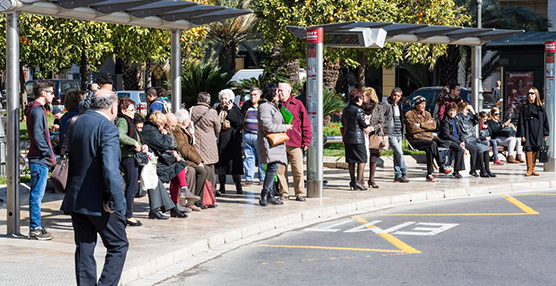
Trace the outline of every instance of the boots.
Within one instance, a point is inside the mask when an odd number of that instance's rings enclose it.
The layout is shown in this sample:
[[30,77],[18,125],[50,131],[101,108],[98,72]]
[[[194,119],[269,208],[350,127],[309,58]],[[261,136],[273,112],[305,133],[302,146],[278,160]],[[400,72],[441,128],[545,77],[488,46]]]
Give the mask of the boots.
[[516,156],[516,160],[520,163],[524,163],[525,162],[522,157],[522,154],[517,154]]
[[260,206],[267,206],[268,204],[267,200],[270,193],[267,189],[262,189],[259,202]]
[[538,152],[532,152],[532,156],[531,160],[532,158],[531,169],[531,174],[534,176],[540,176],[540,174],[535,171],[535,166]]
[[525,153],[527,169],[525,176],[529,177],[530,176],[532,175],[533,170],[534,166],[533,159],[533,152],[531,151],[526,151]]
[[[506,162],[512,164],[519,163],[520,161],[515,159],[514,157],[510,155],[509,157],[508,155]],[[520,158],[520,155],[516,155],[519,156],[516,158]]]
[[236,194],[243,194],[242,186],[241,183],[236,183]]
[[267,197],[268,203],[270,203],[274,205],[283,205],[283,202],[280,200],[275,198],[275,197],[272,192],[269,192],[268,195],[268,199]]

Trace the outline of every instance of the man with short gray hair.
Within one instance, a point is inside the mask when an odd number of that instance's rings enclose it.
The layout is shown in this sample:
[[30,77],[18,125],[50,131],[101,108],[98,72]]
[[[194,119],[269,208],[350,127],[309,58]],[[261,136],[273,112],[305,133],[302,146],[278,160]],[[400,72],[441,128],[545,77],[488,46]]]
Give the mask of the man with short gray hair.
[[[69,167],[66,192],[61,209],[66,214],[70,214],[74,230],[76,247],[75,258],[75,269],[77,285],[118,285],[123,268],[128,248],[128,242],[125,229],[126,223],[124,212],[126,208],[122,179],[119,172],[120,153],[119,134],[118,129],[113,122],[118,112],[118,98],[113,91],[101,89],[95,93],[90,102],[90,109],[74,121],[68,129],[67,137],[69,141]],[[104,268],[98,282],[94,252],[98,235],[100,235],[107,250]]]

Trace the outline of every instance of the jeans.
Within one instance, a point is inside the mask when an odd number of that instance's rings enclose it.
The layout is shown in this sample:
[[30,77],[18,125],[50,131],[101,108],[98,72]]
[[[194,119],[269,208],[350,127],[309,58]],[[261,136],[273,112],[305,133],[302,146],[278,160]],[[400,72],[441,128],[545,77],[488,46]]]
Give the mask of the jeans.
[[34,230],[41,227],[41,203],[44,196],[47,182],[48,172],[48,167],[43,165],[30,163],[29,166],[31,174],[31,188],[29,200],[30,224],[29,229]]
[[403,176],[407,173],[407,169],[403,155],[402,145],[401,144],[402,140],[402,136],[389,136],[389,143],[394,155],[394,164],[395,178],[399,178]]
[[133,218],[133,207],[134,199],[137,193],[138,187],[138,168],[136,165],[135,160],[131,157],[127,157],[122,159],[120,165],[120,169],[123,170],[124,176],[124,181],[126,185],[125,193],[126,203],[126,212],[125,214],[126,218]]
[[283,164],[276,162],[271,163],[267,164],[266,174],[265,179],[263,185],[263,189],[269,190],[271,194],[273,194],[274,186],[274,177],[278,171],[279,167]]
[[243,163],[245,171],[245,177],[246,181],[254,181],[255,165],[258,161],[259,180],[262,182],[265,178],[265,174],[262,170],[263,165],[260,160],[259,152],[257,146],[257,134],[246,132],[244,132],[243,137],[243,149],[245,156]]

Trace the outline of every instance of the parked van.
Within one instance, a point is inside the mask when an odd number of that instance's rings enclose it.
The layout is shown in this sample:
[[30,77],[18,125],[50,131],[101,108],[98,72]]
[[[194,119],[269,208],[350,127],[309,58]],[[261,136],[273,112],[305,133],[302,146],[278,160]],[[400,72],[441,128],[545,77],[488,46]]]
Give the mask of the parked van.
[[147,104],[146,95],[144,91],[132,90],[126,90],[122,91],[116,91],[118,98],[126,97],[131,99],[132,100],[136,103],[136,109],[137,113],[144,115],[148,114],[147,113]]
[[[81,85],[80,80],[60,79],[46,79],[54,83],[54,94],[55,96],[52,103],[53,106],[63,105],[63,99],[66,92],[71,89],[80,89]],[[36,80],[30,80],[25,83],[25,87],[29,101],[33,101],[35,99],[35,95],[33,93],[33,85]]]

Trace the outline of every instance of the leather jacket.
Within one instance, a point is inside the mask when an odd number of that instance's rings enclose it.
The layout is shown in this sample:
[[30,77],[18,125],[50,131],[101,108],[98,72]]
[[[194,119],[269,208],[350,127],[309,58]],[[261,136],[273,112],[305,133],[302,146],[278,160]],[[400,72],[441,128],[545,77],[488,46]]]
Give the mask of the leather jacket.
[[354,104],[350,103],[343,111],[342,124],[344,128],[343,142],[349,144],[364,144],[366,135],[363,130],[369,126],[365,121],[365,115],[364,110],[360,107]]
[[469,113],[466,117],[463,113],[459,112],[456,117],[457,117],[459,126],[461,130],[460,140],[467,142],[472,141],[477,141],[478,139],[477,135],[476,134],[475,127],[479,122],[477,114],[472,115],[474,114]]

